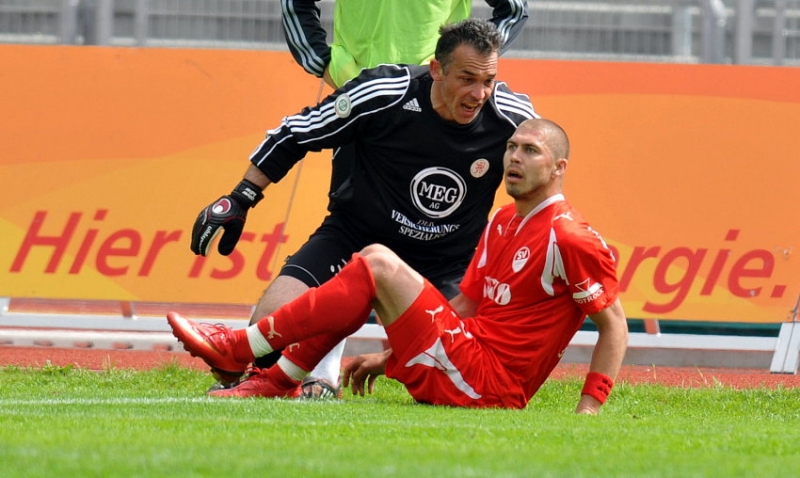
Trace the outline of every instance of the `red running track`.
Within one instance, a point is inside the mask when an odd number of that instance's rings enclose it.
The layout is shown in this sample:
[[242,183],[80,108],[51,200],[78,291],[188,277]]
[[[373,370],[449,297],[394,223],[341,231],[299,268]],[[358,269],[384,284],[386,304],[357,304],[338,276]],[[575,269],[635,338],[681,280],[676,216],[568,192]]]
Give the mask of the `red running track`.
[[[0,367],[13,366],[39,368],[49,364],[62,367],[70,365],[91,370],[99,370],[113,368],[147,369],[174,363],[204,371],[208,367],[199,359],[193,358],[186,352],[122,350],[104,350],[40,347],[0,346]],[[635,384],[648,383],[682,387],[710,387],[722,385],[739,389],[761,387],[774,388],[780,386],[786,388],[800,386],[800,374],[772,374],[767,370],[751,369],[701,368],[687,368],[640,366],[623,366],[617,381]],[[586,374],[587,364],[564,364],[557,367],[552,376],[556,379],[577,377],[582,378]]]

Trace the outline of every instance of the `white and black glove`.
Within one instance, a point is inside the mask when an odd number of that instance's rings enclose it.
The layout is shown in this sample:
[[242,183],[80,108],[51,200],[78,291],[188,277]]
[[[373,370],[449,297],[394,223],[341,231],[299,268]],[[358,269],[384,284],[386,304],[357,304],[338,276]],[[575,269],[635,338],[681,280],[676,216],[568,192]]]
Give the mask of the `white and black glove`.
[[229,195],[223,196],[202,210],[195,221],[192,231],[191,250],[197,255],[206,256],[215,238],[220,232],[224,231],[218,245],[218,250],[221,255],[227,256],[234,250],[243,230],[248,209],[254,207],[264,196],[259,187],[247,180],[242,180]]

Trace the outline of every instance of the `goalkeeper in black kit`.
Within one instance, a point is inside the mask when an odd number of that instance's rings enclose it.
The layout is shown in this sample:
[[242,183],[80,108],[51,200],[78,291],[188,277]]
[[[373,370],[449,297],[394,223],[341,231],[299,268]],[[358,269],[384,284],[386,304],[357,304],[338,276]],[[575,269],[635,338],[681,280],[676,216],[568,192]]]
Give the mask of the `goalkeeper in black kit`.
[[[357,251],[372,243],[383,243],[424,276],[448,298],[458,294],[458,286],[484,228],[503,175],[503,158],[507,140],[523,120],[538,117],[527,96],[515,93],[496,78],[502,39],[492,22],[470,19],[441,28],[434,59],[428,66],[384,65],[364,71],[317,105],[285,118],[254,151],[242,181],[228,194],[202,210],[193,228],[191,249],[195,254],[208,255],[215,236],[222,231],[217,251],[224,255],[231,254],[245,225],[246,213],[264,198],[263,191],[269,184],[280,181],[308,152],[331,148],[335,157],[338,146],[354,144],[355,164],[347,180],[330,194],[329,213],[304,245],[287,259],[280,272],[261,297],[254,316],[261,318],[310,289],[330,280]],[[327,343],[324,335],[303,342],[303,347],[317,349],[319,354],[298,365],[274,353],[262,358],[247,370],[212,370],[216,378],[233,386],[208,392],[214,396],[259,397],[259,370],[280,360],[290,379],[302,380],[335,344]],[[329,320],[336,323],[336,311],[331,309]],[[331,391],[339,392],[338,384],[331,384]]]

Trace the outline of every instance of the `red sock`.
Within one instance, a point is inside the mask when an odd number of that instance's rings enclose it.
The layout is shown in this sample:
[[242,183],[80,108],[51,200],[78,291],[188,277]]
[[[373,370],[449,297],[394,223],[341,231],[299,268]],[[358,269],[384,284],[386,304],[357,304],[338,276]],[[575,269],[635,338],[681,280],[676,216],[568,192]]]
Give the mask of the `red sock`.
[[319,287],[310,289],[301,296],[260,320],[257,324],[259,330],[273,348],[277,350],[285,348],[292,344],[323,334],[330,335],[334,345],[360,328],[369,316],[376,293],[374,279],[367,260],[355,253],[350,262],[333,278]]
[[266,376],[275,386],[277,388],[281,390],[290,391],[294,389],[299,385],[301,381],[292,379],[278,366],[275,365],[266,370]]
[[238,362],[248,363],[252,362],[255,358],[251,349],[245,328],[233,330],[233,339],[232,348],[234,357]]
[[[344,331],[343,334],[328,334],[318,335],[289,346],[284,350],[283,355],[300,368],[308,371],[313,370],[316,366],[337,344],[360,328],[366,322],[369,317],[369,312],[367,312],[367,316],[361,319],[358,327],[352,330]],[[336,320],[338,317],[329,317],[330,320]]]

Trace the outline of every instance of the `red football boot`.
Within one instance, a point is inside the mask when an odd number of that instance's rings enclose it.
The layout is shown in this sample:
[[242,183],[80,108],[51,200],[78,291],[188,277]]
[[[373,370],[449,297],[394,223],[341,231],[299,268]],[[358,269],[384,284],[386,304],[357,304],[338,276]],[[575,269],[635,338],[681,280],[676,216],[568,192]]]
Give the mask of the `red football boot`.
[[185,350],[193,356],[201,358],[211,367],[213,376],[223,384],[229,384],[237,381],[245,371],[251,359],[247,361],[241,361],[234,356],[235,338],[232,329],[221,324],[201,324],[185,318],[175,312],[169,312],[166,317],[173,331],[173,335],[183,344]]
[[226,398],[247,398],[252,397],[275,398],[298,398],[302,396],[302,389],[299,383],[291,388],[287,388],[281,387],[272,380],[267,377],[267,369],[252,368],[249,372],[249,375],[232,388],[215,390],[208,392],[208,396]]

